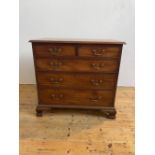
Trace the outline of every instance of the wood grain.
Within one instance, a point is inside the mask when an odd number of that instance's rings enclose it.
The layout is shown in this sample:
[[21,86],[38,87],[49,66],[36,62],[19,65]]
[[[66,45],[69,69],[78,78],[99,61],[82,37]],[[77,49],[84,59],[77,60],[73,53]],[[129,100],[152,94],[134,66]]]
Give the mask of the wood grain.
[[51,113],[45,113],[43,117],[36,117],[35,110],[37,103],[36,85],[20,85],[20,155],[85,155],[134,155],[134,88],[130,88],[120,87],[117,90],[116,100],[117,116],[116,120],[111,120],[104,118],[100,112],[96,110],[87,110],[57,109],[51,111]]

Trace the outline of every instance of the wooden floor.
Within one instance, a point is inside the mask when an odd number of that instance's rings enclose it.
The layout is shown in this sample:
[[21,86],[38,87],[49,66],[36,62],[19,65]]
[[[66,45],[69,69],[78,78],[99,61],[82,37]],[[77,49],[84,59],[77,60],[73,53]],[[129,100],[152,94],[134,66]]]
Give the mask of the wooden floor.
[[134,88],[120,87],[118,88],[116,101],[117,115],[116,120],[110,120],[102,117],[101,113],[97,111],[81,110],[54,110],[51,112],[47,112],[41,117],[35,117],[35,108],[37,103],[36,86],[34,85],[20,85],[20,155],[134,155]]

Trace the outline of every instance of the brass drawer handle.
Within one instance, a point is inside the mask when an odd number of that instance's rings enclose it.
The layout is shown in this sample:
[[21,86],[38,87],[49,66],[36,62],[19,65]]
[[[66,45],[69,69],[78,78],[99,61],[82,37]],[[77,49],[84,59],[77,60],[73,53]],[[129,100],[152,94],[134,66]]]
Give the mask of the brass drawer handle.
[[50,62],[50,66],[54,69],[58,69],[62,66],[62,62]]
[[91,83],[96,86],[103,84],[103,80],[99,80],[93,79],[89,81],[91,82]]
[[92,49],[92,51],[93,55],[98,56],[103,56],[105,51],[105,49]]
[[56,56],[61,54],[62,50],[62,48],[54,47],[53,48],[49,48],[48,50],[52,56]]
[[105,65],[102,63],[100,64],[92,63],[91,66],[93,69],[98,70],[102,69]]
[[64,95],[62,94],[52,94],[50,95],[51,99],[55,100],[59,100],[64,98]]
[[63,93],[62,95],[61,93],[59,96],[59,99],[63,99],[64,97]]
[[95,102],[97,102],[102,99],[102,96],[93,96],[95,97],[91,97],[90,100],[90,101]]
[[55,78],[50,78],[50,82],[52,82],[54,84],[58,84],[62,82],[63,82],[63,78],[57,78],[59,79]]
[[55,94],[51,94],[51,98],[53,99],[57,96]]
[[50,62],[51,66],[61,66],[63,64],[60,62],[51,62],[51,64]]

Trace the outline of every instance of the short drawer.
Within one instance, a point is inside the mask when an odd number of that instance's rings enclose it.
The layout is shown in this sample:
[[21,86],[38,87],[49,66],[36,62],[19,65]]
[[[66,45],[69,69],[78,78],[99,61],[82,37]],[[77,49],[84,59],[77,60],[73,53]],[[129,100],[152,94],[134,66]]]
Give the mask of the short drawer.
[[39,57],[43,57],[58,56],[75,56],[75,50],[74,46],[70,46],[64,45],[65,46],[61,45],[63,46],[60,45],[46,44],[41,45],[40,44],[36,45],[34,47],[34,54]]
[[117,74],[97,74],[95,75],[90,73],[90,74],[70,73],[71,74],[56,73],[58,74],[50,73],[38,72],[37,74],[38,80],[38,84],[43,85],[45,85],[53,87],[59,87],[76,88],[83,88],[100,89],[114,89],[116,84],[117,76]]
[[104,106],[109,107],[107,106],[112,106],[113,103],[114,93],[113,91],[98,91],[80,90],[76,90],[58,89],[53,89],[43,88],[39,90],[40,102],[42,104],[55,104],[72,105],[83,105],[92,106]]
[[119,58],[121,54],[121,46],[117,45],[102,45],[98,46],[85,46],[79,47],[78,52],[79,50],[79,56],[83,56],[94,57],[100,57],[115,58]]
[[101,72],[112,73],[116,73],[118,70],[119,65],[119,61],[117,59],[99,60],[86,60],[74,59],[76,60],[70,59],[37,59],[36,62],[36,66],[38,71],[61,71],[84,72]]

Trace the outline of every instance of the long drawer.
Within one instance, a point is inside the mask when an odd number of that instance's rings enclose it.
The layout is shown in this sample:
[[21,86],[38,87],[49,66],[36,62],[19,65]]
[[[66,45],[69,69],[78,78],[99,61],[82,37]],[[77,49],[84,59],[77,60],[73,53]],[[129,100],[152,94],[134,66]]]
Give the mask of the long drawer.
[[117,73],[118,71],[119,63],[118,59],[114,59],[94,60],[86,59],[88,60],[73,59],[75,60],[69,59],[53,59],[55,58],[51,59],[47,59],[41,58],[36,60],[36,69],[39,71],[63,71],[86,72],[98,72],[113,73]]
[[79,74],[73,73],[75,74],[69,73],[57,73],[57,74],[46,72],[37,72],[38,78],[38,84],[55,87],[61,87],[78,88],[83,88],[100,89],[114,89],[116,82],[117,78],[117,74],[90,74],[92,73],[87,74],[83,74],[77,73]]
[[73,90],[61,89],[57,89],[41,88],[39,91],[39,96],[41,105],[42,104],[57,104],[70,105],[74,105],[99,106],[112,106],[113,103],[114,93],[113,91],[106,91],[100,90],[96,91],[86,90]]

